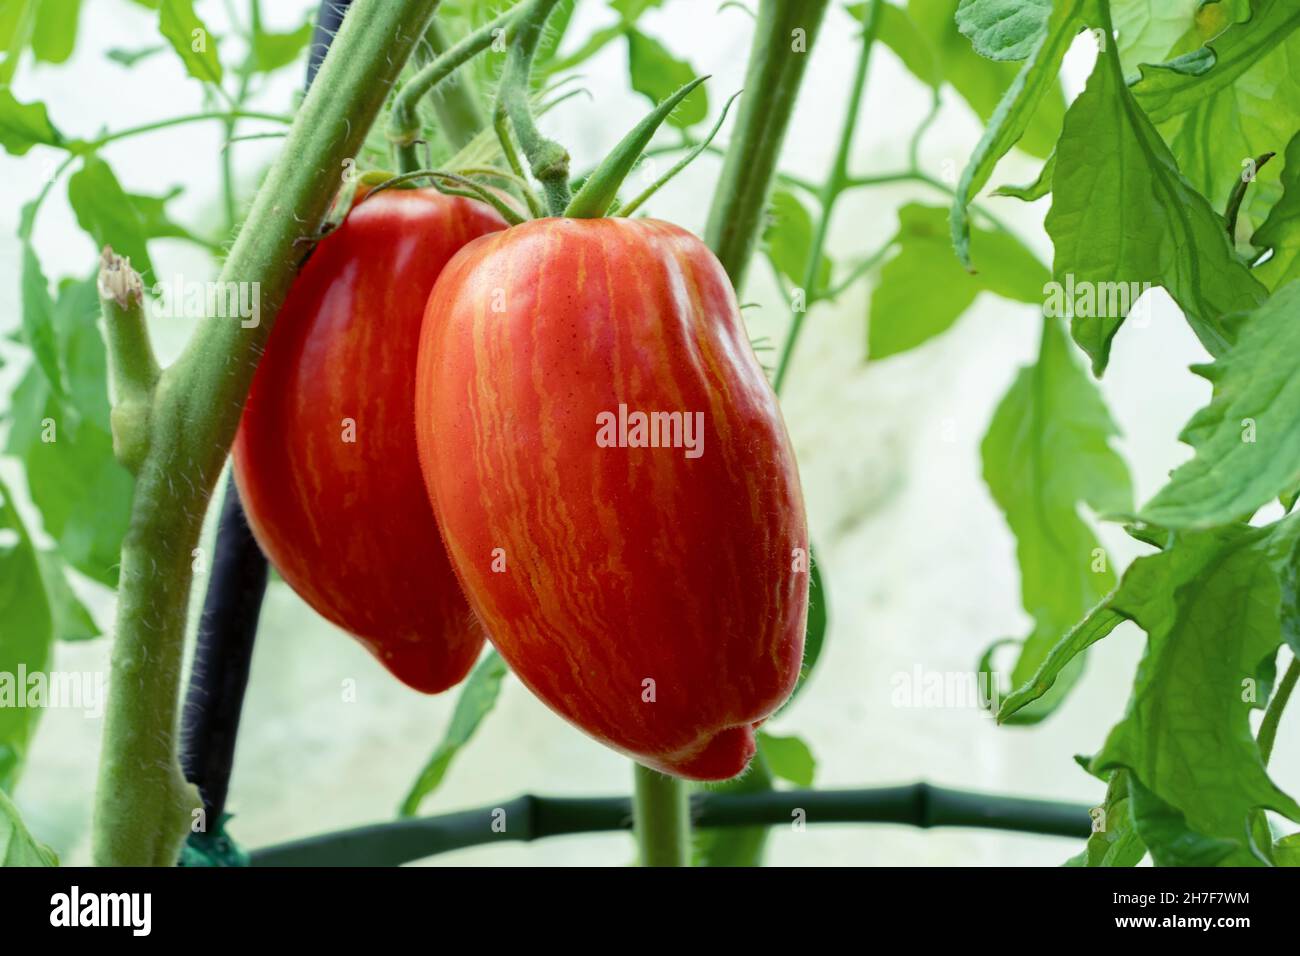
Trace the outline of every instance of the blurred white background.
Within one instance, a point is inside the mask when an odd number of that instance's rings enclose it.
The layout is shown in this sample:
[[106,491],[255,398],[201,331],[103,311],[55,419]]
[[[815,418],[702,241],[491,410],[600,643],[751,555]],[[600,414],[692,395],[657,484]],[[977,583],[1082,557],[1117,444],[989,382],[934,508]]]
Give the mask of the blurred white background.
[[[816,754],[819,787],[873,786],[924,780],[949,786],[1094,803],[1103,790],[1071,757],[1094,752],[1123,710],[1143,635],[1127,624],[1093,651],[1081,685],[1056,715],[1035,729],[1003,728],[971,709],[898,709],[890,703],[895,673],[969,670],[992,639],[1026,634],[1012,539],[980,476],[979,442],[1016,369],[1035,355],[1039,323],[1035,308],[984,296],[951,332],[913,352],[875,365],[864,362],[869,284],[861,283],[837,303],[811,313],[784,398],[829,598],[831,623],[825,655],[806,693],[771,729],[804,737]],[[446,726],[456,694],[427,699],[397,684],[359,645],[314,615],[286,586],[276,583],[266,598],[230,797],[233,836],[250,847],[390,818]],[[152,17],[129,3],[86,3],[74,62],[59,68],[23,66],[14,87],[19,100],[44,99],[58,128],[79,136],[203,109],[202,92],[168,53],[127,71],[103,56],[110,47],[134,49],[155,42]],[[423,813],[501,802],[521,793],[587,795],[629,792],[629,762],[570,728],[509,679],[500,702]],[[1184,422],[1208,397],[1208,386],[1185,368],[1206,355],[1163,295],[1149,327],[1123,329],[1102,388],[1124,435],[1121,445],[1143,501],[1189,453],[1175,438]],[[970,831],[814,825],[801,832],[775,829],[768,854],[772,864],[1057,864],[1080,848],[1071,840]],[[90,811],[102,722],[53,709],[43,719],[16,799],[31,829],[70,863],[88,861]],[[220,130],[212,122],[112,144],[106,153],[128,191],[159,193],[177,184],[187,189],[171,210],[183,223],[214,219]],[[856,53],[856,23],[836,4],[816,44],[781,166],[817,180],[829,166]],[[674,0],[643,19],[642,27],[707,74],[713,110],[742,83],[752,22],[743,12],[694,0]],[[584,168],[603,154],[648,106],[626,88],[626,47],[616,42],[582,68],[592,99],[572,99],[543,122]],[[908,137],[929,106],[929,93],[879,44],[873,57],[852,166],[861,173],[904,167]],[[17,215],[61,157],[40,147],[21,159],[0,155],[0,334],[19,325]],[[634,857],[630,837],[616,833],[465,850],[432,861],[443,864],[626,864]],[[830,253],[841,258],[867,254],[893,234],[896,208],[908,199],[937,202],[921,185],[857,191],[843,202],[832,226]],[[36,241],[47,276],[88,275],[97,252],[76,225],[59,188],[39,219]],[[933,174],[961,167],[981,132],[976,116],[948,90],[944,110],[922,145],[921,165]],[[652,201],[651,213],[701,232],[719,165],[707,156]],[[752,336],[782,337],[788,316],[764,264],[756,261],[743,299]],[[151,245],[159,275],[211,278],[213,264],[195,247],[166,240]],[[988,200],[1048,262],[1052,252],[1040,225],[1049,202]],[[237,144],[236,165],[245,198],[277,147],[274,140]],[[108,641],[56,646],[59,670],[107,669]],[[251,106],[284,112],[302,75],[290,69]],[[1271,769],[1284,790],[1300,791],[1300,764],[1294,748],[1282,747]],[[271,29],[295,27],[310,0],[264,4]],[[1085,37],[1067,59],[1068,93],[1080,89],[1093,56]],[[153,330],[166,359],[191,331],[188,320],[166,320]],[[1037,163],[1014,153],[994,176],[994,184],[1032,180]],[[601,3],[583,0],[574,35],[612,20]],[[27,354],[5,344],[0,393],[10,391]],[[1127,562],[1137,551],[1116,527],[1100,531],[1115,560]],[[104,627],[113,621],[108,595],[80,585]],[[226,32],[222,3],[198,6],[214,31]],[[20,470],[0,459],[0,475],[21,489]],[[341,685],[356,680],[357,702],[343,703]],[[1300,732],[1294,707],[1281,736]]]

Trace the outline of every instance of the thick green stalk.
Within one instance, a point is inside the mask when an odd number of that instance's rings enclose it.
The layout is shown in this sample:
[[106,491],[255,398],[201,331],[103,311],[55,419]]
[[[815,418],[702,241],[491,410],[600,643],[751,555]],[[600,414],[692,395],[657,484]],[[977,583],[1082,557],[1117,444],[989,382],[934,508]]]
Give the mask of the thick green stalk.
[[737,120],[705,231],[705,240],[717,255],[738,291],[742,289],[746,269],[759,239],[769,188],[813,43],[829,0],[761,0],[753,43]]
[[[395,98],[389,119],[388,138],[393,143],[398,159],[399,172],[410,172],[421,167],[414,146],[421,135],[417,108],[420,100],[446,80],[461,66],[490,46],[500,30],[508,30],[517,10],[512,8],[440,53],[432,62],[422,68],[404,84]],[[464,141],[454,145],[463,146],[482,125],[469,129],[457,128],[454,135]]]
[[634,830],[639,852],[640,865],[648,867],[681,867],[689,865],[690,830],[690,811],[687,791],[682,781],[662,774],[638,764],[634,764]]
[[522,9],[514,23],[515,33],[498,93],[498,101],[508,115],[534,176],[542,186],[550,213],[557,216],[563,213],[570,201],[569,172],[569,155],[562,145],[542,135],[533,116],[530,100],[530,77],[534,55],[546,21],[559,0],[528,0],[528,5]]
[[130,526],[123,543],[116,631],[94,821],[94,860],[99,865],[171,865],[176,859],[198,795],[181,780],[175,747],[179,676],[188,601],[203,516],[231,443],[259,354],[310,240],[401,69],[437,5],[437,0],[356,0],[290,130],[286,143],[263,183],[222,270],[219,282],[241,284],[259,306],[251,317],[205,317],[180,358],[159,377],[150,410],[147,449],[138,469]]
[[785,340],[773,381],[773,388],[779,394],[788,372],[795,348],[817,289],[817,282],[824,256],[824,249],[835,204],[849,181],[848,163],[871,55],[878,29],[882,0],[872,0],[850,91],[850,95],[835,156],[819,197],[820,214],[806,264],[803,287],[806,295],[803,309],[793,313],[791,326]]

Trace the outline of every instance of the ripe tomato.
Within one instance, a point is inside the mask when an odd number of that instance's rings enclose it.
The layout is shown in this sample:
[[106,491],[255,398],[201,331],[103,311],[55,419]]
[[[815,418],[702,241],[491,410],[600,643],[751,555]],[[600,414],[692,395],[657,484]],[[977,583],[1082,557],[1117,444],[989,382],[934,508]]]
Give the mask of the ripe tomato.
[[492,641],[525,684],[551,708],[597,739],[655,769],[692,779],[724,779],[741,772],[755,751],[754,730],[792,691],[800,669],[807,605],[806,523],[796,464],[776,400],[748,341],[732,287],[716,258],[698,238],[663,221],[616,219],[540,219],[469,243],[443,270],[426,309],[416,386],[416,423],[421,465],[453,565]]
[[398,679],[423,692],[440,692],[461,680],[472,666],[485,640],[449,565],[421,479],[414,444],[411,393],[424,303],[442,267],[466,242],[506,225],[486,204],[424,190],[391,190],[371,197],[354,208],[341,226],[321,242],[290,289],[257,369],[233,449],[235,478],[253,531],[264,552],[285,579],[318,613],[355,635]]

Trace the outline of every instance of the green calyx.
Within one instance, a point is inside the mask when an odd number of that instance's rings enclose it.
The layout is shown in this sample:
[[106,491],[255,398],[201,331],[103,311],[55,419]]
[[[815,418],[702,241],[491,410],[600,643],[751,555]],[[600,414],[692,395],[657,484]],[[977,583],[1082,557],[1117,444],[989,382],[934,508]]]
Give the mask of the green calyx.
[[657,130],[681,101],[709,77],[704,76],[687,83],[666,99],[630,131],[589,177],[565,208],[562,215],[572,218],[599,218],[607,213],[615,201],[619,188],[639,159]]

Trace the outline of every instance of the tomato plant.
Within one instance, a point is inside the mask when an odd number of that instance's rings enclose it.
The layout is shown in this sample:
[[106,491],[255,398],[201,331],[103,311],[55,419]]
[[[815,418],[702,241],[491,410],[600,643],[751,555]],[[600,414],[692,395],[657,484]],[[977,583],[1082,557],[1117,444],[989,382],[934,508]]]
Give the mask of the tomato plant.
[[[760,0],[707,10],[683,0],[337,1],[268,27],[262,3],[112,0],[153,43],[96,50],[89,4],[25,0],[0,7],[0,141],[17,176],[44,164],[15,220],[15,328],[0,347],[6,392],[0,496],[0,790],[3,861],[45,865],[47,816],[23,791],[52,777],[38,690],[92,653],[107,684],[96,786],[77,793],[93,849],[58,833],[59,850],[107,864],[396,863],[494,842],[633,828],[643,864],[745,865],[841,853],[825,836],[785,845],[805,822],[980,827],[1075,838],[1079,846],[1036,842],[1034,861],[1085,867],[1296,865],[1300,816],[1286,707],[1300,678],[1296,573],[1300,561],[1297,312],[1300,308],[1300,17],[1292,0],[865,0]],[[453,693],[421,703],[419,734],[445,727],[400,803],[399,818],[473,796],[471,780],[600,784],[612,748],[636,761],[627,797],[525,796],[430,818],[242,846],[225,810],[237,730],[303,770],[324,765],[308,708],[290,697],[293,648],[318,615],[359,636],[406,685]],[[78,76],[88,50],[126,72],[167,68],[203,98],[195,110],[154,116],[141,89],[123,93],[79,136],[53,76]],[[404,686],[357,694],[345,642],[311,641],[311,665],[322,667],[377,792],[389,766],[372,741],[400,748]],[[827,777],[892,784],[897,773],[983,781],[988,765],[1020,767],[1064,804],[915,784],[828,790]],[[210,152],[186,142],[185,163],[212,160],[205,209],[155,183],[169,163],[137,145],[210,127],[221,136]],[[212,266],[186,330],[166,271],[178,248]],[[245,690],[262,680],[287,737],[240,723]],[[45,242],[65,193],[75,226],[103,255]],[[234,476],[216,529],[203,523],[234,443]],[[273,583],[263,612],[267,557],[315,615]],[[306,59],[310,81],[300,100],[279,79]],[[265,821],[236,774],[231,807]],[[598,742],[555,724],[534,697]],[[194,583],[207,587],[202,616],[191,610]],[[588,68],[592,103],[576,108]]]

